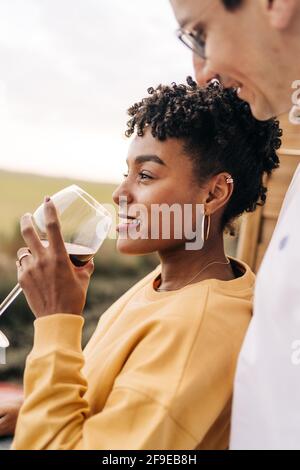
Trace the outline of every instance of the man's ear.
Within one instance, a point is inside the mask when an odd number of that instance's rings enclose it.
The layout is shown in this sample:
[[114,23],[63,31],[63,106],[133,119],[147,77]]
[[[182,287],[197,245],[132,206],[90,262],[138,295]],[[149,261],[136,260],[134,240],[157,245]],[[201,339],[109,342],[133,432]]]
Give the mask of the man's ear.
[[267,13],[269,17],[270,23],[275,29],[282,30],[287,29],[294,16],[297,6],[297,0],[268,0],[268,11]]

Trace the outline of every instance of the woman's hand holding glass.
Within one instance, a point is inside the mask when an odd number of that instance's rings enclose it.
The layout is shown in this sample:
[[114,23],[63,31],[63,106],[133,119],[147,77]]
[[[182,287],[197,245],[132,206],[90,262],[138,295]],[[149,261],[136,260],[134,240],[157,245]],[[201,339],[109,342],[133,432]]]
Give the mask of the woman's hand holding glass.
[[81,314],[84,308],[89,281],[94,268],[93,260],[88,261],[83,267],[76,267],[71,261],[64,242],[56,209],[52,201],[49,197],[45,202],[44,207],[45,224],[48,246],[43,246],[34,226],[31,214],[25,214],[21,219],[21,232],[27,247],[18,251],[18,259],[27,252],[29,256],[23,256],[21,262],[17,262],[18,270],[18,280],[32,311],[37,318],[48,315],[59,313]]

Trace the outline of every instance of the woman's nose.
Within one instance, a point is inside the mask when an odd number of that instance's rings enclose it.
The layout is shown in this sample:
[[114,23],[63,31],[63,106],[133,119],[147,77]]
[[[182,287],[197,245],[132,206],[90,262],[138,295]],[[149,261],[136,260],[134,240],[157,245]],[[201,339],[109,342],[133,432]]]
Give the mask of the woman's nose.
[[126,184],[126,182],[124,181],[116,188],[112,195],[113,201],[116,203],[114,204],[120,205],[120,200],[122,200],[122,202],[127,201],[127,203],[131,203],[133,201],[133,197],[131,192]]

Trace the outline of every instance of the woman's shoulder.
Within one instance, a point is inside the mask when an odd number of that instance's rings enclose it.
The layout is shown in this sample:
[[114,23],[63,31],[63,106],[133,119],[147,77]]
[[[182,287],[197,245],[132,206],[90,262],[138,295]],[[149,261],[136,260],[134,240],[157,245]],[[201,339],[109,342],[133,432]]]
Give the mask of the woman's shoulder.
[[233,257],[228,257],[230,261],[233,273],[234,273],[234,278],[226,281],[218,279],[210,279],[206,280],[207,284],[211,286],[211,291],[217,291],[225,296],[227,295],[231,297],[234,296],[247,298],[249,297],[251,298],[253,294],[255,283],[255,274],[247,264],[241,260]]
[[204,329],[219,331],[231,335],[233,331],[241,330],[243,333],[250,321],[253,310],[253,300],[255,280],[255,275],[247,264],[240,260],[230,257],[230,260],[236,277],[234,279],[227,281],[216,279],[208,279],[195,284],[183,290],[181,300],[178,299],[177,305],[179,309],[183,310],[182,305],[186,306],[183,316],[188,320],[194,321],[196,315],[199,320],[199,326]]
[[236,277],[229,281],[212,280],[213,282],[209,283],[209,292],[208,299],[206,304],[205,319],[208,328],[213,328],[223,336],[234,339],[242,338],[244,335],[251,319],[253,311],[253,301],[255,281],[255,275],[247,264],[240,260],[234,258],[230,258]]

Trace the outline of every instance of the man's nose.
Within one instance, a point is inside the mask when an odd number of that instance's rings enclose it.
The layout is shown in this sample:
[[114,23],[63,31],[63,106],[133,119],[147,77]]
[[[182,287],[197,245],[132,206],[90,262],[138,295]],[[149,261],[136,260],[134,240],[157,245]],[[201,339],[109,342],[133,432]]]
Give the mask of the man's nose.
[[197,80],[198,85],[203,86],[204,86],[214,78],[218,78],[218,74],[213,70],[211,68],[208,64],[206,60],[195,53],[193,55],[193,64],[195,72],[196,82]]

